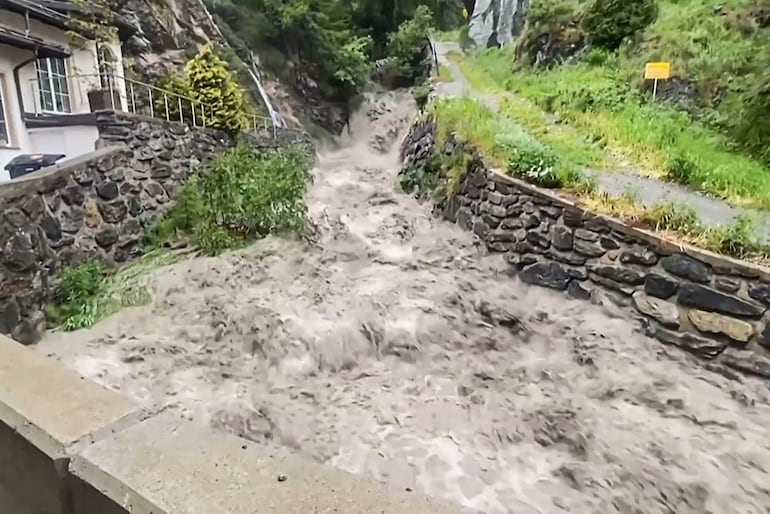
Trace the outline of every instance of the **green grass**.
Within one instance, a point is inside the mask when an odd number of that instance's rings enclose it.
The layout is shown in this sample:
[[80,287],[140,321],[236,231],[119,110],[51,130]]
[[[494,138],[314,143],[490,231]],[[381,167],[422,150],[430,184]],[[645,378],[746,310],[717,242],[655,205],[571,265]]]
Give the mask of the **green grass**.
[[121,269],[110,269],[97,261],[90,261],[75,267],[63,269],[59,275],[53,301],[46,308],[46,314],[49,324],[60,330],[71,331],[89,327],[124,308],[146,304],[150,299],[150,295],[144,285],[144,278],[151,270],[174,263],[178,257],[167,251],[158,250],[149,252]]
[[449,31],[441,31],[435,30],[432,34],[435,41],[441,41],[456,42],[460,40],[461,34],[461,29],[457,29]]
[[437,140],[440,147],[452,135],[484,155],[493,165],[542,187],[556,188],[585,183],[585,179],[570,163],[563,161],[552,147],[532,135],[506,115],[494,112],[477,100],[469,98],[455,98],[451,99],[438,99],[431,107],[437,123]]
[[[611,168],[615,156],[638,168],[644,174],[677,182],[740,206],[770,209],[770,170],[757,160],[732,150],[726,137],[695,120],[688,114],[651,101],[631,88],[632,76],[611,66],[593,66],[587,63],[579,63],[546,70],[521,69],[512,74],[512,51],[492,49],[477,53],[471,57],[451,55],[471,84],[485,92],[510,92],[514,94],[514,109],[507,112],[531,132],[550,145],[567,161],[576,165]],[[547,128],[546,112],[556,112],[574,131]]]
[[453,82],[454,78],[450,69],[446,66],[442,64],[438,64],[438,80],[444,82]]
[[[751,79],[750,75],[761,70],[767,63],[766,58],[770,49],[770,31],[759,29],[753,24],[749,14],[752,7],[760,5],[770,8],[770,3],[765,0],[728,0],[717,2],[706,0],[660,1],[658,20],[641,35],[638,42],[622,53],[624,68],[641,70],[645,62],[663,60],[672,62],[674,74],[699,82],[701,95],[706,99],[715,93],[718,88],[740,89]],[[724,15],[714,14],[715,5],[722,5]]]
[[554,124],[547,113],[532,102],[521,96],[506,94],[503,85],[510,77],[510,51],[487,50],[474,54],[473,60],[458,53],[451,53],[449,57],[456,63],[467,80],[477,89],[486,93],[495,93],[500,95],[499,112],[512,119],[540,141],[549,145],[559,154],[564,161],[578,167],[605,168],[611,166],[611,159],[597,146],[569,127]]
[[307,207],[305,203],[305,193],[310,177],[311,159],[297,147],[289,147],[273,152],[260,152],[244,143],[224,153],[208,165],[204,173],[192,176],[183,186],[172,208],[157,221],[147,235],[148,243],[157,247],[177,238],[186,239],[203,254],[216,255],[227,250],[238,248],[271,234],[303,234],[307,227]]

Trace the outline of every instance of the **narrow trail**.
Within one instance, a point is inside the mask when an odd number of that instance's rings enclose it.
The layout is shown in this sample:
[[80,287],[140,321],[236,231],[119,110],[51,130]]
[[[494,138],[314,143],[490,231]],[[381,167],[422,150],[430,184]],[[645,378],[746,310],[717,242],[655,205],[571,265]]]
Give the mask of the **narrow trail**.
[[393,190],[398,168],[398,144],[414,112],[408,92],[371,95],[353,121],[353,138],[341,138],[339,148],[322,151],[307,200],[316,235],[313,243],[268,238],[250,248],[215,258],[197,258],[157,270],[147,279],[153,291],[152,304],[119,313],[89,330],[50,334],[36,347],[87,377],[130,396],[149,409],[171,409],[190,419],[261,443],[271,451],[295,451],[322,462],[487,513],[766,513],[770,500],[770,409],[767,385],[753,380],[733,381],[709,371],[691,357],[642,336],[624,313],[609,304],[600,307],[520,284],[499,255],[487,255],[470,234],[430,215],[429,208]]
[[[662,181],[639,173],[629,165],[620,170],[583,169],[585,173],[594,178],[600,190],[614,196],[631,193],[635,196],[639,204],[648,207],[663,202],[673,202],[679,205],[686,205],[694,210],[703,224],[707,226],[729,226],[740,216],[745,214],[755,221],[755,235],[762,241],[770,243],[770,215],[765,211],[735,207],[722,200],[704,195],[681,185]],[[437,84],[437,92],[440,96],[457,97],[467,96],[476,98],[492,111],[498,112],[499,99],[496,95],[479,91],[472,86],[464,76],[459,66],[448,55],[453,52],[462,52],[457,42],[435,42],[439,61],[450,69],[453,77],[452,81]]]

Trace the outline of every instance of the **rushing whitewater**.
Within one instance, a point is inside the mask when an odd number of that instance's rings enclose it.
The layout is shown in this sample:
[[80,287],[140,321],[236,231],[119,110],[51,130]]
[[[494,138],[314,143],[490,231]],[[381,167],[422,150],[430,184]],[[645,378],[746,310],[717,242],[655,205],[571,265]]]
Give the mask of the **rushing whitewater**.
[[86,331],[48,335],[37,349],[53,355],[83,375],[130,396],[150,409],[172,409],[190,419],[276,448],[280,446],[332,465],[489,513],[764,513],[770,503],[770,410],[767,386],[757,381],[736,382],[710,372],[691,357],[646,338],[612,304],[594,305],[521,285],[500,257],[487,255],[471,234],[431,216],[429,207],[395,191],[399,143],[414,113],[408,92],[371,95],[352,121],[352,136],[345,135],[334,149],[322,149],[307,198],[314,234],[309,242],[269,238],[246,250],[214,258],[197,258],[155,271],[146,281],[153,292],[152,304],[124,311]]

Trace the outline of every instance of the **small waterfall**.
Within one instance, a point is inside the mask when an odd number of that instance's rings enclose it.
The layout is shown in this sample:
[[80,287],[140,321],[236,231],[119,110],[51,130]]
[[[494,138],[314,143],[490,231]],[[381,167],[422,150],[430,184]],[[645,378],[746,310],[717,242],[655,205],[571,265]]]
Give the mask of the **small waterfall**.
[[[251,77],[257,88],[271,119],[273,126],[277,128],[286,128],[286,123],[283,117],[274,107],[269,97],[262,84],[258,64],[258,60],[251,50],[249,53],[250,61],[248,70]],[[200,0],[200,4],[210,23],[223,42],[227,43],[227,40],[205,4],[204,0]]]
[[278,128],[286,128],[286,123],[283,117],[274,107],[270,99],[261,82],[259,69],[257,65],[258,61],[252,51],[250,55],[251,66],[249,72],[258,90],[267,109],[273,125]]

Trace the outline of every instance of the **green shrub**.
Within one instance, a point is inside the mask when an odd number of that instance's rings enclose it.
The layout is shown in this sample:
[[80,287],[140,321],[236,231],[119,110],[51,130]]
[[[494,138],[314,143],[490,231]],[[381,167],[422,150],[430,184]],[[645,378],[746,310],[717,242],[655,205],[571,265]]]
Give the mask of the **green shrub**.
[[389,36],[387,48],[388,57],[392,60],[395,66],[395,72],[398,83],[405,85],[410,85],[420,82],[427,77],[427,71],[423,61],[426,49],[429,43],[429,35],[432,23],[432,15],[430,10],[427,6],[421,5],[416,9],[413,17],[400,25],[397,31]]
[[372,65],[369,58],[369,50],[373,41],[368,37],[355,37],[343,45],[335,57],[335,62],[336,70],[334,74],[335,79],[339,82],[348,95],[352,95],[362,86],[367,82],[371,73]]
[[582,60],[592,66],[605,66],[613,63],[616,58],[616,54],[611,51],[601,47],[595,47],[587,51],[583,57]]
[[399,174],[397,181],[397,188],[401,191],[422,200],[428,199],[440,203],[443,201],[443,189],[442,184],[445,178],[443,167],[441,160],[436,154],[423,166],[406,170]]
[[215,54],[210,46],[201,50],[196,57],[189,61],[185,67],[187,82],[189,88],[187,96],[203,104],[206,109],[205,118],[207,126],[223,129],[233,133],[241,131],[249,127],[249,107],[245,100],[243,91],[228,69],[224,61]]
[[563,178],[559,172],[559,160],[552,148],[536,140],[517,127],[511,131],[510,127],[506,132],[498,132],[495,142],[498,147],[506,157],[506,163],[507,171],[513,174],[518,175],[530,182],[541,187],[550,188],[558,188],[564,185]]
[[[192,120],[193,108],[193,104],[188,99],[192,99],[189,83],[186,76],[182,74],[172,74],[159,82],[158,87],[177,94],[185,98],[181,102],[181,118],[186,121]],[[159,92],[154,93],[153,106],[154,111],[157,116],[161,117],[167,114],[169,119],[174,120],[180,120],[180,110],[179,106],[180,102],[178,98],[170,95],[164,95]],[[202,122],[203,111],[199,106],[195,106],[195,115],[198,122]]]
[[574,1],[566,0],[543,0],[533,2],[527,13],[527,18],[530,25],[536,28],[536,32],[565,26],[576,20],[579,16],[578,7]]
[[581,13],[578,3],[573,0],[540,0],[531,3],[527,15],[527,24],[526,29],[519,41],[516,51],[517,58],[521,58],[526,63],[533,64],[538,63],[548,65],[556,64],[565,56],[574,52],[569,48],[578,49],[583,46],[584,38],[580,23]]
[[120,269],[108,269],[97,261],[88,261],[78,266],[62,269],[59,274],[51,303],[46,306],[45,313],[50,324],[67,331],[90,327],[100,320],[126,307],[142,305],[148,302],[151,297],[142,278],[151,270],[176,261],[178,257],[170,252],[160,251],[150,251]]
[[64,268],[59,274],[53,297],[54,303],[47,308],[47,315],[50,321],[57,325],[61,325],[65,330],[74,330],[92,325],[96,318],[97,313],[96,298],[103,286],[107,271],[101,263],[96,261],[89,261],[74,267]]
[[307,220],[304,197],[311,163],[307,155],[295,147],[276,152],[260,153],[242,143],[216,159],[202,175],[190,179],[183,187],[174,206],[155,224],[148,237],[150,243],[157,245],[176,237],[185,237],[205,254],[213,255],[271,234],[301,232],[306,228]]
[[421,113],[427,105],[430,94],[430,87],[426,84],[422,84],[412,89],[412,95],[417,105]]
[[735,139],[748,151],[770,165],[770,72],[767,72],[765,78],[759,81],[759,84],[743,97],[744,109],[741,116],[737,118],[735,133]]
[[625,38],[633,36],[647,27],[657,19],[658,13],[658,7],[657,0],[594,0],[586,11],[583,20],[583,27],[589,39],[592,44],[612,50],[619,48]]

